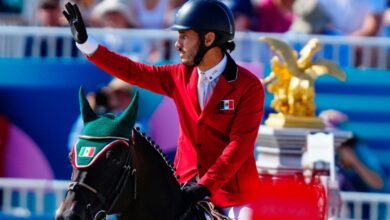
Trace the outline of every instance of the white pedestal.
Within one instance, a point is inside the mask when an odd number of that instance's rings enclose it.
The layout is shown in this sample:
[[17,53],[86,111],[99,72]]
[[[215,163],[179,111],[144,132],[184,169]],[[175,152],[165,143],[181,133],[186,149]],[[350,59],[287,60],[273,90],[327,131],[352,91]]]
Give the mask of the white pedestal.
[[334,137],[334,143],[335,149],[347,140],[353,137],[352,132],[336,130],[313,129],[307,128],[274,128],[262,125],[259,130],[256,142],[257,160],[257,164],[259,172],[262,173],[279,174],[295,172],[302,172],[302,166],[301,162],[303,151],[306,145],[306,137],[309,132],[316,132],[320,131],[333,133]]

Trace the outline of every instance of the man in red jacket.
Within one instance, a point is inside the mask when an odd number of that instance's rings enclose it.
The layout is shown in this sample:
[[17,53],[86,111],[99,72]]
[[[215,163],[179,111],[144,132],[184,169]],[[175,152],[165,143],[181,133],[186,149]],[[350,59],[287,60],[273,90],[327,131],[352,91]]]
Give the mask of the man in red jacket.
[[73,36],[80,50],[87,55],[88,59],[107,72],[129,83],[172,98],[176,104],[179,115],[180,125],[180,133],[177,151],[174,164],[178,181],[184,184],[183,192],[190,204],[208,196],[213,203],[225,209],[233,219],[246,216],[251,212],[249,205],[253,188],[259,182],[254,155],[254,146],[263,113],[264,91],[259,79],[247,70],[237,65],[228,53],[234,49],[235,45],[233,41],[235,31],[233,17],[229,9],[222,2],[215,0],[191,0],[184,4],[177,14],[175,23],[170,29],[179,31],[179,36],[175,45],[180,53],[181,63],[173,65],[153,66],[133,61],[125,57],[115,53],[100,45],[92,38],[88,36],[81,16],[76,5],[67,4],[64,14],[69,22]]

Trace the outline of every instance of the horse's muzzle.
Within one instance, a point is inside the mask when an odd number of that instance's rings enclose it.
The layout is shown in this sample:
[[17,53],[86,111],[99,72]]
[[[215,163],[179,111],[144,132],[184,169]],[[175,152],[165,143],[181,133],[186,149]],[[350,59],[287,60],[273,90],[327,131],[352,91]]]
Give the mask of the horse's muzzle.
[[75,213],[68,215],[57,214],[55,218],[57,220],[83,220],[83,218],[79,215]]
[[87,220],[91,219],[87,214],[87,210],[80,207],[76,207],[68,208],[64,207],[62,202],[60,207],[57,209],[55,219],[58,220]]

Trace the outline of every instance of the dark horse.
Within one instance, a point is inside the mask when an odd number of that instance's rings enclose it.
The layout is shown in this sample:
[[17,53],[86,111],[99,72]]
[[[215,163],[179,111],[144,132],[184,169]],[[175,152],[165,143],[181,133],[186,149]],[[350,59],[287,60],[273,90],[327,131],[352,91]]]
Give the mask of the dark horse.
[[79,95],[81,112],[85,127],[70,155],[73,166],[71,181],[65,199],[57,210],[56,215],[56,220],[97,219],[104,219],[109,214],[115,214],[119,220],[128,219],[136,220],[141,219],[149,220],[204,219],[195,213],[190,215],[192,208],[186,204],[179,185],[174,175],[172,166],[160,149],[148,138],[137,130],[133,129],[138,107],[138,94],[135,95],[130,105],[121,115],[117,117],[109,113],[99,117],[91,108],[85,97],[82,87]]

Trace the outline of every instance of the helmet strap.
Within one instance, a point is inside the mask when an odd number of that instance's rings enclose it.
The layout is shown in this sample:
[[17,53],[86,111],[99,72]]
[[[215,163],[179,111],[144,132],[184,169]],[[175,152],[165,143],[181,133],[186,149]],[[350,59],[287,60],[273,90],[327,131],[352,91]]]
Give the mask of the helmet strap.
[[214,47],[222,45],[224,41],[224,39],[221,39],[217,37],[217,33],[215,33],[216,35],[216,37],[214,41],[210,46],[206,47],[205,44],[205,35],[209,32],[201,31],[196,31],[198,34],[200,41],[200,43],[198,51],[194,58],[194,65],[197,66],[198,66],[203,59],[208,50],[209,50]]
[[200,40],[200,44],[198,50],[198,51],[194,58],[194,65],[197,66],[198,66],[203,59],[205,54],[206,54],[208,50],[212,48],[215,45],[212,45],[208,47],[205,46],[205,33],[201,31],[197,31]]

